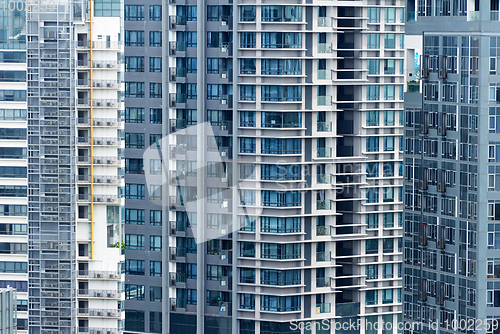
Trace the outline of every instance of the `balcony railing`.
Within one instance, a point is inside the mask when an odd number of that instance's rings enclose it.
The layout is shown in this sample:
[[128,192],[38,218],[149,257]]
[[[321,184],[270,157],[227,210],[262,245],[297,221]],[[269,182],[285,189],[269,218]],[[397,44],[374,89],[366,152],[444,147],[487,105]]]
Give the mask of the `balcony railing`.
[[318,27],[332,27],[333,19],[334,18],[328,17],[319,17],[318,20]]
[[116,271],[96,271],[80,270],[78,273],[78,277],[81,278],[87,278],[106,279],[120,279],[121,277],[120,273]]
[[78,329],[78,333],[81,334],[119,334],[123,332],[119,329],[115,328],[99,328],[95,327],[91,328],[85,327],[79,327]]
[[94,156],[93,159],[93,163],[96,164],[108,165],[113,164],[118,164],[120,161],[118,157],[112,156]]
[[93,61],[92,66],[93,64],[93,68],[100,68],[115,69],[120,67],[120,63],[119,63],[116,61]]
[[113,317],[113,318],[122,316],[121,315],[121,310],[117,309],[94,309],[82,308],[78,308],[78,315],[81,315],[95,317]]
[[331,311],[331,303],[324,303],[320,304],[316,304],[316,312],[317,314],[324,313],[330,313]]
[[320,184],[331,184],[331,174],[317,174],[317,183]]
[[332,44],[330,43],[318,43],[318,53],[332,53]]
[[317,105],[320,106],[331,106],[332,104],[332,96],[328,95],[324,96],[317,96]]
[[317,203],[317,210],[330,210],[331,208],[331,201],[329,200],[318,200]]
[[333,71],[324,69],[322,70],[318,70],[317,73],[318,79],[324,79],[331,80],[332,78],[332,72]]
[[113,203],[120,203],[121,198],[117,195],[94,195],[93,200],[94,198],[94,202]]
[[316,280],[316,286],[319,287],[330,287],[331,283],[331,281],[330,277],[317,277]]
[[329,226],[317,226],[316,229],[316,235],[319,236],[326,236],[331,234],[331,227]]
[[323,251],[321,252],[316,252],[316,261],[319,262],[331,261],[331,252],[329,251]]
[[120,292],[117,290],[105,290],[85,289],[79,289],[78,292],[78,296],[93,298],[111,298],[115,299],[116,298],[120,298]]
[[317,122],[317,131],[320,132],[331,132],[332,130],[332,122]]
[[331,158],[332,156],[332,148],[318,148],[317,151],[317,157],[320,158]]

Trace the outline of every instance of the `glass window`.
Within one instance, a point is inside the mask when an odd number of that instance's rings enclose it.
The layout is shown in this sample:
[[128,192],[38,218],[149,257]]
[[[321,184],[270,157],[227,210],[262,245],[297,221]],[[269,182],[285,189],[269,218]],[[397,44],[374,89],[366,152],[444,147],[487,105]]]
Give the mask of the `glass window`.
[[379,150],[379,137],[370,136],[366,138],[366,151],[369,152],[378,152]]
[[251,138],[241,137],[240,140],[240,153],[256,153],[256,138]]
[[395,100],[395,85],[384,85],[384,100]]
[[366,118],[366,126],[378,126],[379,124],[379,111],[367,111]]
[[384,62],[384,74],[395,74],[395,59],[385,59]]
[[152,98],[161,98],[162,96],[162,84],[160,83],[151,83],[150,81],[149,88],[149,97]]
[[379,85],[368,85],[367,87],[366,85],[367,95],[367,100],[378,100],[380,99],[379,92],[380,94],[380,89]]
[[374,254],[378,253],[378,239],[369,239],[365,241],[366,249],[366,254]]
[[127,183],[126,185],[125,183],[125,198],[128,199],[144,199],[145,187],[145,185],[141,184],[131,184]]
[[128,148],[144,148],[144,134],[142,133],[125,133],[125,147]]
[[368,7],[367,9],[368,19],[368,23],[379,23],[380,21],[380,8],[378,7]]
[[143,209],[131,209],[127,208],[126,210],[125,208],[125,223],[127,224],[131,224],[144,225],[145,221],[145,210]]
[[125,284],[125,299],[128,300],[139,300],[143,301],[144,299],[145,292],[144,285],[129,284]]
[[380,34],[376,33],[368,33],[367,36],[367,48],[370,49],[379,49],[380,47]]
[[383,176],[386,177],[390,177],[394,176],[394,162],[390,161],[392,162],[384,162],[383,165]]
[[384,34],[384,45],[385,49],[395,49],[396,43],[396,35],[393,33],[388,33]]
[[256,48],[256,33],[254,32],[244,32],[240,33],[240,48]]
[[162,58],[160,57],[150,57],[149,60],[149,71],[153,73],[153,72],[156,73],[162,72]]
[[240,85],[240,100],[247,101],[255,101],[256,99],[256,86],[254,85]]
[[256,74],[256,59],[252,58],[241,58],[240,61],[240,74]]
[[160,185],[150,185],[149,192],[149,196],[150,200],[161,200],[162,196],[162,186]]
[[96,0],[94,4],[94,16],[99,17],[120,17],[121,11],[121,4],[119,1],[109,0]]
[[144,250],[145,248],[145,239],[144,235],[129,234],[125,234],[125,247],[126,249],[139,250]]
[[161,236],[156,236],[152,235],[154,236],[150,236],[150,251],[161,251],[162,249],[162,243]]
[[124,20],[127,21],[143,21],[144,19],[144,6],[142,5],[125,5],[124,8]]
[[136,98],[144,98],[145,94],[144,82],[125,82],[125,97]]
[[302,59],[261,59],[261,75],[302,75]]
[[367,60],[368,70],[368,74],[379,74],[380,72],[380,60],[378,59],[369,59]]
[[138,260],[126,259],[125,262],[125,274],[135,275],[139,275],[144,276],[145,274],[144,260]]
[[394,188],[390,187],[384,187],[383,190],[383,201],[386,202],[394,202]]
[[162,287],[150,286],[150,301],[153,302],[161,302],[162,300]]
[[261,154],[302,154],[302,140],[299,138],[261,138]]
[[367,177],[378,177],[379,175],[378,169],[379,165],[379,163],[377,162],[368,162],[366,166]]
[[386,289],[382,290],[382,303],[385,304],[391,304],[394,302],[393,299],[393,289]]
[[393,263],[382,264],[383,272],[383,278],[393,278]]
[[390,136],[386,137],[382,137],[384,138],[384,151],[394,151],[394,137]]
[[161,277],[162,273],[162,265],[161,261],[150,261],[150,276]]
[[261,88],[261,101],[302,101],[302,86],[289,86],[267,85],[263,85]]
[[162,211],[160,210],[150,210],[150,225],[159,226],[163,225],[162,224]]
[[372,265],[366,265],[365,269],[366,279],[378,279],[378,265],[374,264],[370,264]]
[[149,20],[152,21],[161,21],[162,17],[162,6],[160,5],[150,5],[149,8]]
[[396,8],[394,7],[387,7],[389,8],[385,8],[385,23],[395,23],[396,21]]
[[247,22],[251,22],[256,20],[256,6],[254,5],[248,5],[244,6],[240,6],[240,21]]
[[390,228],[394,227],[394,213],[390,212],[391,213],[383,213],[383,227],[386,228]]
[[262,32],[262,48],[302,48],[302,33],[284,32]]
[[365,295],[366,306],[367,305],[376,305],[378,302],[378,297],[377,290],[366,290]]
[[128,123],[144,123],[145,114],[144,112],[144,108],[131,108],[127,107],[129,108],[125,108],[125,122]]
[[155,124],[161,124],[162,122],[162,109],[158,108],[151,108],[150,111],[150,123]]
[[126,158],[125,161],[125,173],[128,174],[144,174],[144,161],[143,159],[131,158]]
[[273,5],[269,6],[268,5],[262,6],[261,10],[262,22],[302,22],[302,6],[291,6]]
[[239,308],[242,309],[255,309],[255,295],[251,294],[243,293],[245,294],[239,294],[240,300]]
[[127,31],[129,30],[125,31],[125,46],[144,46],[144,31]]
[[255,283],[255,269],[253,268],[240,268],[240,282],[243,283]]
[[367,203],[375,203],[379,202],[379,192],[378,188],[368,188],[366,193],[367,195]]
[[384,111],[384,126],[394,126],[395,124],[395,114],[394,110],[387,110],[389,111]]
[[144,57],[142,56],[126,56],[125,59],[125,71],[128,72],[144,72]]
[[240,241],[240,256],[243,257],[255,257],[255,243],[251,242],[242,241],[241,243]]
[[369,229],[378,228],[378,224],[379,216],[377,213],[371,213],[366,215],[366,220],[367,228]]

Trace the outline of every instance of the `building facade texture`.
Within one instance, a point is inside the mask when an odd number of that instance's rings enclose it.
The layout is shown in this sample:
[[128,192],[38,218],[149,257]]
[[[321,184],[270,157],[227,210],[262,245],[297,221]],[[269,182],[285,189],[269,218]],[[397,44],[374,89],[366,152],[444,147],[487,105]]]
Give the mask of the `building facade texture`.
[[406,320],[424,322],[423,332],[455,333],[468,331],[463,324],[473,322],[482,325],[474,327],[477,333],[493,333],[499,331],[493,319],[498,318],[499,301],[497,275],[499,245],[497,241],[498,165],[497,111],[500,100],[497,73],[499,39],[498,6],[493,3],[457,1],[425,5],[420,2],[408,2],[407,38],[415,41],[415,45],[408,46],[407,61],[412,64],[417,51],[421,69],[411,68],[419,76],[410,84],[414,89],[405,96],[405,172],[404,299],[403,313]]
[[[314,333],[331,332],[316,325],[325,318],[396,323],[401,312],[401,292],[403,171],[402,158],[404,67],[404,5],[401,1],[382,2],[374,1],[344,2],[312,1],[272,4],[250,1],[238,3],[182,0],[147,4],[127,0],[124,14],[126,130],[125,177],[126,331],[178,333],[291,333],[290,321],[312,321]],[[156,159],[144,157],[141,149],[153,145],[159,152]]]

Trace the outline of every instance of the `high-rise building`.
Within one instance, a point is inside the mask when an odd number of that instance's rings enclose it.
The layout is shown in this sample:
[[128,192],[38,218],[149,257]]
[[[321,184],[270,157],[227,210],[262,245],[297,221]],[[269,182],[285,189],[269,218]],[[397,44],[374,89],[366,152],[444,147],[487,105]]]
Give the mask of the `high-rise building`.
[[16,310],[17,306],[17,293],[15,289],[11,287],[4,288],[0,288],[0,329],[2,333],[11,334],[17,334],[17,314]]
[[17,329],[19,333],[26,333],[28,326],[28,275],[27,270],[28,266],[27,207],[27,111],[26,97],[27,93],[26,74],[26,38],[25,15],[24,6],[11,10],[4,8],[0,9],[2,20],[0,27],[0,131],[0,246],[2,250],[0,256],[0,288],[12,287],[17,290]]
[[34,334],[119,333],[124,321],[121,265],[123,257],[122,246],[121,216],[123,177],[123,127],[121,119],[123,104],[123,46],[120,40],[122,24],[120,14],[123,10],[121,1],[60,1],[44,9],[31,8],[26,17],[28,92],[28,226],[29,252],[29,331]]
[[[323,319],[395,323],[401,312],[402,212],[402,137],[404,74],[404,10],[402,1],[381,2],[368,0],[356,3],[319,1],[287,4],[180,1],[146,4],[131,0],[126,2],[124,38],[125,46],[126,151],[125,220],[126,278],[126,332],[160,332],[160,323],[164,333],[201,333],[229,331],[246,334],[292,332],[290,321],[312,321],[314,333],[326,333],[325,328],[315,329]],[[140,148],[153,144],[161,151],[156,158],[142,157]],[[161,300],[164,313],[159,314]]]
[[161,173],[161,161],[151,161],[143,158],[144,150],[159,141],[162,136],[162,123],[167,121],[161,110],[162,82],[162,2],[158,0],[145,2],[133,0],[127,0],[124,7],[125,77],[125,209],[124,213],[125,233],[125,329],[132,331],[155,333],[161,332],[162,270],[162,217],[165,217],[161,206],[153,203],[154,198],[145,180],[145,171],[153,173]]
[[427,3],[407,2],[408,20],[406,25],[407,43],[408,92],[405,96],[405,171],[404,300],[403,311],[405,320],[422,322],[425,327],[412,332],[464,333],[469,329],[464,324],[474,323],[473,330],[477,333],[493,333],[498,331],[498,326],[493,326],[493,319],[498,318],[500,288],[496,279],[500,265],[498,229],[500,208],[498,197],[499,159],[497,126],[500,98],[497,63],[500,55],[499,14],[497,3],[463,1]]

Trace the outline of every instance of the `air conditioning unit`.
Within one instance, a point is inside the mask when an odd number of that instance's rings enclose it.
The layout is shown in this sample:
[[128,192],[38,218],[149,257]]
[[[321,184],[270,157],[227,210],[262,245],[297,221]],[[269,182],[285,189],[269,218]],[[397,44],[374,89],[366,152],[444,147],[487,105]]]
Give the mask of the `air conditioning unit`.
[[222,72],[220,75],[221,80],[222,79],[226,79],[227,77],[227,73],[226,72]]
[[170,275],[170,286],[176,286],[176,273],[169,273]]
[[[170,310],[172,311],[176,311],[177,309],[176,300],[175,298],[171,298],[170,301]],[[174,0],[169,0],[172,1]]]
[[220,312],[225,312],[227,310],[227,306],[224,304],[220,306]]
[[110,107],[112,106],[112,103],[111,102],[107,102],[107,106]]
[[102,334],[103,332],[99,330],[98,331],[97,329],[96,334]]
[[176,43],[174,42],[169,42],[169,54],[172,55],[176,55]]
[[227,99],[220,99],[220,104],[225,104],[223,105],[227,104]]
[[107,64],[107,68],[112,68],[113,66],[113,64],[109,63]]
[[107,198],[107,202],[113,202],[113,198]]
[[115,143],[111,140],[107,140],[107,145],[112,145]]
[[114,297],[112,293],[107,293],[107,297],[110,298]]
[[227,151],[223,150],[224,151],[220,151],[220,156],[222,157],[226,157],[227,155]]
[[56,38],[56,34],[55,31],[50,31],[50,33],[49,37],[53,39]]
[[170,81],[176,81],[176,69],[172,67],[169,70],[169,77]]
[[113,180],[110,178],[108,178],[107,181],[107,183],[112,183]]
[[176,122],[177,121],[173,120],[172,119],[170,132],[172,133],[176,132]]
[[96,164],[102,164],[103,163],[103,159],[96,159],[95,162],[96,160]]
[[175,236],[176,234],[176,221],[170,221],[170,235]]
[[98,311],[96,312],[97,316],[102,316],[103,314],[103,312],[102,311]]
[[112,122],[111,121],[107,121],[106,125],[109,126],[113,125],[112,124]]
[[114,316],[113,312],[107,312],[107,316],[109,317]]
[[100,63],[96,63],[95,66],[96,64],[96,68],[102,68],[102,64]]
[[96,202],[102,202],[102,198],[98,197],[96,198]]
[[101,178],[96,178],[96,183],[102,183],[103,181],[103,179]]
[[172,107],[176,107],[176,94],[174,93],[170,93],[169,98],[169,106]]
[[222,201],[222,202],[220,206],[222,208],[228,208],[228,202],[229,201],[226,200]]
[[98,82],[96,82],[95,85],[97,87],[102,87],[102,83]]
[[176,16],[172,15],[169,18],[169,29],[175,29],[176,27]]
[[103,124],[103,122],[101,121],[97,121],[95,122],[96,124],[94,125],[98,126],[102,126]]
[[175,247],[171,247],[170,250],[170,259],[171,261],[175,261],[176,259],[176,249]]
[[102,106],[102,103],[100,102],[96,102],[96,106]]
[[112,162],[111,158],[110,160],[109,158],[107,161],[107,164],[111,164]]
[[103,145],[103,140],[96,140],[96,145]]
[[96,276],[96,278],[101,278],[101,274],[99,273],[97,273]]
[[112,85],[111,83],[107,83],[107,87],[109,88],[113,86]]
[[225,228],[221,228],[220,231],[221,236],[222,235],[226,235],[227,233],[227,229]]
[[222,131],[227,131],[227,125],[221,125],[220,128]]
[[227,183],[227,175],[223,175],[221,178],[221,182],[226,183]]

